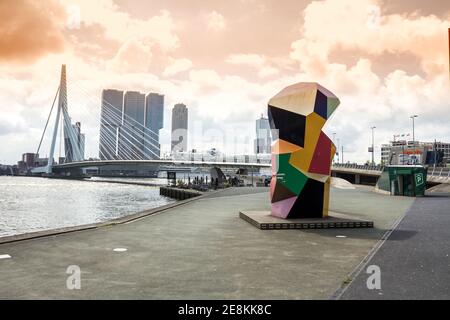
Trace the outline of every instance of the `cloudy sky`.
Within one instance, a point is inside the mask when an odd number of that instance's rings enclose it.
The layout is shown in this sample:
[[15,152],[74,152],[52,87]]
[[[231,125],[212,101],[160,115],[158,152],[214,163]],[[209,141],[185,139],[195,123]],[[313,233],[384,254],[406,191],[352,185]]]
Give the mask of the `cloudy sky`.
[[[98,156],[99,112],[102,87],[164,93],[166,102],[165,127],[162,131],[163,150],[167,150],[170,137],[170,110],[175,103],[183,102],[189,107],[190,146],[199,149],[215,146],[227,152],[251,152],[256,118],[267,113],[267,101],[285,86],[302,81],[318,82],[339,96],[341,104],[324,129],[330,137],[334,131],[344,149],[344,161],[364,162],[370,158],[367,148],[371,141],[370,126],[375,126],[376,152],[396,134],[411,133],[412,125],[409,115],[416,114],[416,139],[430,141],[435,139],[450,142],[450,95],[448,41],[447,36],[450,25],[450,5],[448,0],[329,0],[317,1],[295,0],[147,0],[0,0],[0,163],[15,163],[22,152],[35,152],[58,84],[61,64],[67,64],[69,110],[74,120],[80,120],[87,135],[87,156]],[[45,136],[41,154],[48,152],[49,137]]]

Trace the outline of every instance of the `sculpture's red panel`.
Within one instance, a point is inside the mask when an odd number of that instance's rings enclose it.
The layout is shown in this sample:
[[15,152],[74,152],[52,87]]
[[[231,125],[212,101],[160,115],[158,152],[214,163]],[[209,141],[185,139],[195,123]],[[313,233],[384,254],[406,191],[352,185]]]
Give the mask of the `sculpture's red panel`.
[[321,131],[319,138],[312,160],[310,165],[309,172],[314,173],[328,175],[330,174],[330,168],[331,162],[330,164],[331,152],[331,140]]

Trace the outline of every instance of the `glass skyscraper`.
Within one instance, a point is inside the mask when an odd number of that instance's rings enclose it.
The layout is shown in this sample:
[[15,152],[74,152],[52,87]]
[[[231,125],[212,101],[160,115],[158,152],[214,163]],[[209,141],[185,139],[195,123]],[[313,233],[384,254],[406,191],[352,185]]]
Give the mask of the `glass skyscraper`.
[[164,95],[156,93],[149,93],[146,97],[146,110],[145,125],[147,134],[145,143],[144,154],[146,159],[158,159],[160,155],[159,130],[163,128],[164,110]]
[[122,159],[128,158],[135,159],[144,159],[144,143],[145,105],[145,95],[135,91],[127,91],[124,96],[123,120],[121,128],[119,130],[119,157]]
[[256,154],[265,153],[271,153],[271,140],[269,120],[261,115],[261,118],[256,120],[256,137],[254,145],[255,152]]
[[118,158],[118,133],[119,129],[122,124],[123,98],[123,91],[108,89],[102,91],[102,102],[101,111],[100,128],[99,151],[99,156],[101,160],[112,160]]

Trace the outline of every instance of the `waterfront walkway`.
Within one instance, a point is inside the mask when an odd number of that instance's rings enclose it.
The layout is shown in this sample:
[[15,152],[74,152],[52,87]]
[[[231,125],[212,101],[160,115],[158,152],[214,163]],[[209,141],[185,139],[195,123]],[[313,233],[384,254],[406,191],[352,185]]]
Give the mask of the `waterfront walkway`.
[[[11,259],[0,259],[0,298],[125,299],[328,299],[346,281],[348,276],[396,221],[409,209],[415,199],[402,197],[391,197],[374,193],[368,187],[358,187],[354,190],[332,189],[330,206],[333,211],[351,214],[356,218],[371,219],[376,223],[374,229],[272,230],[259,230],[237,216],[240,210],[269,210],[268,188],[232,188],[197,199],[154,215],[123,224],[0,245],[0,255],[9,254]],[[78,265],[81,269],[81,290],[68,290],[66,286],[68,265]],[[401,241],[406,243],[413,233],[404,233]],[[126,248],[127,252],[114,252],[113,248]]]

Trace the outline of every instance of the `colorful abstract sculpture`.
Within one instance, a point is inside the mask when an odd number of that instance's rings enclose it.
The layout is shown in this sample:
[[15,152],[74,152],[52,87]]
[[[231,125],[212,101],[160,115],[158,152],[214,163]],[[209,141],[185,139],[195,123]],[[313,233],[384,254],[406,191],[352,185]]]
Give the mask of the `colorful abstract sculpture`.
[[268,107],[268,115],[273,138],[272,151],[272,177],[270,185],[271,209],[271,215],[282,218],[323,218],[328,216],[331,163],[336,150],[335,146],[329,138],[321,130],[325,123],[340,103],[338,98],[332,93],[317,83],[305,83],[301,82],[287,87],[269,100]]

